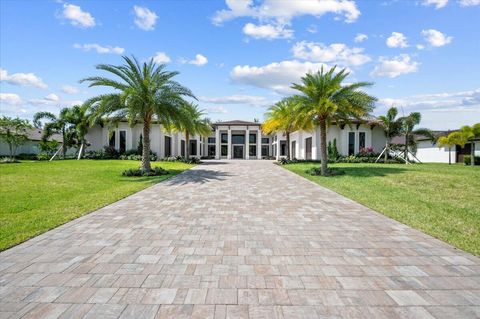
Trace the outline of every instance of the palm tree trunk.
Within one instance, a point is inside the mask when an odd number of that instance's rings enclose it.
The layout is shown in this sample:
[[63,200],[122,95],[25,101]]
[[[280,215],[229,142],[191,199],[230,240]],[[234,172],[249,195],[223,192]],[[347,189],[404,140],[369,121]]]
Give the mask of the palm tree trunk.
[[189,138],[189,134],[186,130],[185,134],[186,146],[186,158],[188,159],[190,155],[190,151]]
[[406,163],[408,160],[408,133],[406,133],[405,136],[405,148],[404,157]]
[[388,152],[389,140],[387,139],[385,147],[384,156],[384,163],[387,164],[388,158]]
[[64,159],[65,161],[66,155],[66,150],[67,152],[66,145],[66,133],[64,127],[62,130],[62,140],[63,138],[62,147],[62,159]]
[[449,145],[449,165],[451,165],[451,148]]
[[286,151],[287,159],[288,159],[292,158],[290,156],[290,133],[288,132],[286,132],[286,141],[287,139]]
[[320,147],[321,153],[320,151],[321,167],[321,173],[322,177],[327,175],[328,165],[327,151],[326,142],[326,122],[323,118],[319,123],[320,129]]
[[472,140],[471,145],[471,166],[475,166],[475,144]]
[[143,139],[142,160],[142,170],[148,172],[150,172],[151,168],[150,159],[150,120],[147,116],[146,118],[144,118],[143,135]]

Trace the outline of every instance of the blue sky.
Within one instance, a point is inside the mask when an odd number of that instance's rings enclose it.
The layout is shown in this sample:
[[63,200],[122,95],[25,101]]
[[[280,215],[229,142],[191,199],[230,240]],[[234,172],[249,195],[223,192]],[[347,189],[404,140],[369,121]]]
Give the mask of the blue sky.
[[121,64],[121,55],[135,55],[141,62],[153,57],[160,63],[167,63],[168,69],[179,71],[178,81],[190,88],[199,99],[198,103],[212,120],[263,118],[268,106],[293,92],[289,87],[308,71],[315,71],[323,65],[345,67],[351,71],[350,81],[370,81],[376,84],[368,91],[380,99],[374,114],[383,114],[390,105],[397,105],[403,112],[420,111],[423,116],[422,124],[433,129],[450,129],[480,121],[480,0],[356,1],[329,0],[281,1],[275,0],[253,1],[39,1],[0,0],[0,114],[31,119],[34,112],[46,110],[57,113],[61,107],[77,104],[105,90],[88,88],[77,81],[84,77],[99,74],[94,66],[100,63]]

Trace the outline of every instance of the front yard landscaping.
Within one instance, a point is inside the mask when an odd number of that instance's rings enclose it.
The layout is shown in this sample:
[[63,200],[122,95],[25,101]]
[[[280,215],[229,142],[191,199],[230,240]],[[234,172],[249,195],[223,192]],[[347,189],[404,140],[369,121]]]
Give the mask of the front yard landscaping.
[[100,161],[88,160],[66,160],[49,162],[23,162],[16,164],[4,164],[0,166],[0,250],[3,250],[80,216],[116,201],[192,167],[193,165],[177,162],[152,162],[152,167],[162,167],[168,171],[167,175],[151,177],[123,177],[121,174],[124,170],[138,168],[140,163],[136,161],[104,160]]
[[333,164],[328,166],[341,169],[346,174],[329,177],[313,176],[305,172],[309,169],[320,166],[318,163],[296,163],[282,166],[287,169],[388,216],[412,227],[438,238],[473,254],[480,255],[480,167],[471,167],[460,165],[434,164],[407,165],[395,164]]

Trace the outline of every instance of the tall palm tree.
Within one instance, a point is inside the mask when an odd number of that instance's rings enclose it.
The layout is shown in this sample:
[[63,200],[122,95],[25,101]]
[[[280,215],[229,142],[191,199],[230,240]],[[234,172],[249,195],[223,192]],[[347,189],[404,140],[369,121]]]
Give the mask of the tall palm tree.
[[480,123],[477,123],[472,126],[464,126],[459,130],[466,136],[467,140],[471,142],[471,166],[475,166],[475,141],[479,139],[480,139]]
[[181,110],[183,114],[182,115],[182,120],[177,123],[173,125],[172,129],[181,132],[185,133],[186,151],[186,158],[189,158],[190,154],[190,137],[195,135],[199,135],[201,137],[205,137],[211,135],[212,129],[208,119],[204,118],[205,112],[199,109],[198,105],[191,102],[185,102],[182,106]]
[[376,98],[360,90],[362,88],[371,86],[373,83],[361,82],[346,84],[341,84],[349,74],[345,68],[335,74],[336,66],[325,72],[323,68],[315,73],[309,73],[302,77],[300,84],[293,84],[292,88],[298,90],[301,94],[295,97],[299,105],[299,109],[298,113],[302,120],[304,126],[319,125],[320,131],[321,150],[320,154],[321,160],[321,175],[325,176],[328,175],[326,137],[327,126],[334,121],[348,121],[352,118],[362,118],[368,115],[373,109]]
[[86,112],[86,107],[77,105],[76,105],[68,109],[66,116],[67,121],[71,124],[71,128],[74,133],[78,148],[78,160],[85,151],[86,141],[85,137],[88,131],[89,126],[89,117]]
[[280,132],[284,132],[286,136],[287,148],[286,147],[287,158],[290,159],[290,134],[295,131],[299,129],[299,126],[297,112],[298,105],[293,97],[288,97],[290,98],[285,98],[270,107],[266,115],[266,119],[262,126],[262,131],[268,135],[274,133]]
[[449,155],[449,165],[451,165],[451,148],[455,146],[456,145],[460,145],[462,148],[467,143],[468,139],[466,135],[464,133],[460,131],[456,131],[451,133],[446,136],[442,136],[438,138],[437,145],[439,148],[444,147],[448,147]]
[[143,123],[142,171],[151,171],[150,156],[150,135],[151,123],[155,120],[167,127],[173,124],[179,124],[182,120],[182,113],[181,108],[184,102],[183,97],[195,97],[189,89],[181,85],[172,79],[180,73],[165,70],[165,64],[158,65],[151,59],[141,65],[134,57],[130,58],[123,56],[124,64],[118,66],[106,64],[102,64],[95,66],[99,70],[105,71],[116,77],[112,79],[101,76],[96,76],[85,78],[80,82],[89,82],[89,87],[102,86],[113,88],[116,92],[97,96],[88,100],[85,104],[91,113],[91,123],[105,117],[106,122],[115,123],[127,118],[130,125],[134,125],[137,121]]
[[[69,118],[69,112],[70,112],[68,108],[64,108],[60,110],[58,117],[52,113],[48,112],[38,112],[34,114],[33,121],[35,127],[43,129],[42,139],[45,143],[53,134],[60,134],[62,137],[62,158],[65,159],[66,155],[67,149],[74,144],[74,135],[70,127]],[[44,125],[41,120],[48,120]]]
[[417,142],[416,135],[422,135],[428,137],[432,142],[432,144],[435,144],[436,140],[434,133],[430,130],[426,128],[415,128],[421,121],[421,114],[418,112],[413,112],[406,116],[399,119],[402,123],[401,132],[405,138],[404,153],[404,158],[407,164],[408,158],[408,153],[416,153],[417,146]]
[[385,134],[386,138],[386,143],[384,155],[384,162],[387,163],[388,158],[388,154],[387,150],[391,143],[392,138],[400,134],[402,126],[402,120],[397,118],[398,112],[397,107],[391,107],[387,112],[387,114],[378,117]]

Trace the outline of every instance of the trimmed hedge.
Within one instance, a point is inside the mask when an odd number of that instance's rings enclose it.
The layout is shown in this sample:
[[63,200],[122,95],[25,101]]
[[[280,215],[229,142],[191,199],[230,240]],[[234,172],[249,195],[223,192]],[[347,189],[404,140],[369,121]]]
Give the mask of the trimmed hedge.
[[[469,155],[465,155],[464,158],[464,164],[467,165],[471,165],[471,156]],[[475,156],[474,159],[474,164],[476,165],[480,165],[480,156]]]

